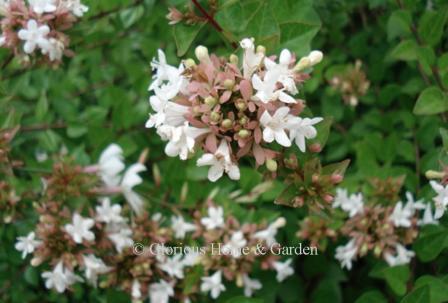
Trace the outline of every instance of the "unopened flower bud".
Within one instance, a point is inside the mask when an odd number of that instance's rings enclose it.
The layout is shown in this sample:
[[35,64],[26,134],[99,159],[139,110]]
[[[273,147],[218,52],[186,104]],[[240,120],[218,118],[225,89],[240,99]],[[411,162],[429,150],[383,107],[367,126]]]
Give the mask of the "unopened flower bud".
[[183,61],[185,67],[188,68],[190,68],[196,66],[196,65],[195,61],[191,58],[189,58],[185,60],[184,59],[184,63]]
[[427,170],[429,171],[426,171],[425,175],[427,179],[441,179],[446,175],[444,174],[446,173],[437,171],[431,170]]
[[319,181],[319,175],[315,174],[313,174],[312,177],[312,182],[314,183],[318,183]]
[[211,60],[210,59],[209,55],[208,50],[206,47],[202,46],[197,46],[195,50],[195,54],[197,58],[200,62],[207,61]]
[[314,153],[318,153],[321,152],[322,148],[322,147],[319,143],[315,143],[309,146],[309,150]]
[[211,96],[209,96],[205,98],[204,103],[211,107],[215,106],[217,103],[217,99]]
[[230,90],[232,90],[235,84],[235,81],[231,79],[226,79],[223,84],[225,88],[225,89]]
[[323,198],[325,202],[330,203],[334,200],[334,197],[332,195],[326,194]]
[[309,61],[310,59],[311,66],[313,66],[321,62],[323,58],[323,53],[321,51],[315,50],[308,55]]
[[247,109],[247,105],[245,101],[241,100],[236,102],[236,106],[239,111],[243,111]]
[[152,169],[153,176],[154,180],[154,182],[157,187],[160,186],[161,182],[161,174],[157,164],[154,163]]
[[368,248],[367,244],[363,244],[360,250],[360,255],[364,255],[368,252]]
[[236,283],[237,287],[243,287],[244,283],[243,282],[242,275],[240,274],[238,274],[236,278]]
[[188,194],[188,183],[186,182],[185,181],[181,189],[180,200],[181,203],[185,202],[187,198]]
[[332,183],[334,184],[338,184],[339,183],[343,180],[343,176],[339,174],[335,174],[331,175],[331,179],[330,177]]
[[274,227],[276,228],[280,228],[285,226],[286,224],[286,219],[283,217],[279,217],[273,224]]
[[381,247],[378,245],[376,245],[374,249],[374,251],[373,251],[375,256],[378,257],[381,255],[382,251]]
[[301,58],[294,68],[294,71],[299,72],[304,70],[311,66],[310,59],[308,57],[304,57],[302,58]]
[[245,129],[243,129],[238,132],[239,137],[244,139],[249,137],[251,134],[251,132]]
[[230,63],[236,65],[238,65],[239,59],[237,55],[233,54],[231,54],[229,58]]
[[33,267],[39,266],[43,261],[42,258],[38,257],[33,257],[35,258],[32,258],[31,262],[30,262]]
[[232,120],[228,119],[224,119],[221,123],[221,126],[227,129],[232,127],[233,123]]
[[256,49],[257,54],[258,53],[262,53],[265,54],[266,52],[266,48],[262,45],[258,45]]
[[217,112],[211,112],[210,117],[210,118],[213,122],[217,122],[221,119],[221,115]]
[[276,172],[278,167],[278,165],[276,161],[272,159],[268,159],[267,161],[266,159],[266,165],[267,169],[271,172]]
[[239,123],[240,125],[244,125],[248,122],[248,118],[244,116],[239,119]]
[[12,222],[12,216],[10,215],[8,215],[4,217],[3,220],[5,224],[8,224]]
[[194,106],[192,109],[193,114],[196,115],[196,116],[201,114],[201,111],[200,106]]

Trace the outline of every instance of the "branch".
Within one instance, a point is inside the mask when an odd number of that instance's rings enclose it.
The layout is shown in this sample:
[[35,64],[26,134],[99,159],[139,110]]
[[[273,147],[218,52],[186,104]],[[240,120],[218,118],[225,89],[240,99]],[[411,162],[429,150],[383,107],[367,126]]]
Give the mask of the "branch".
[[208,21],[216,30],[226,38],[228,39],[231,45],[234,49],[238,49],[238,44],[230,38],[228,33],[224,31],[224,30],[216,21],[213,16],[210,15],[201,5],[197,0],[192,0],[193,3],[196,7]]

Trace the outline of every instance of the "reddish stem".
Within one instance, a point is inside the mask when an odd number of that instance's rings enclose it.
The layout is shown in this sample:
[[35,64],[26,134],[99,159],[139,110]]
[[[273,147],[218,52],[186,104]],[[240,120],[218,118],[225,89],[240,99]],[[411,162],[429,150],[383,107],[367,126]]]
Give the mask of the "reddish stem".
[[[213,16],[210,15],[201,5],[198,1],[199,0],[192,0],[193,3],[196,7],[208,21],[219,33],[224,33],[224,31],[222,27],[217,23]],[[232,47],[236,49],[238,47],[236,43],[234,41],[230,41]]]

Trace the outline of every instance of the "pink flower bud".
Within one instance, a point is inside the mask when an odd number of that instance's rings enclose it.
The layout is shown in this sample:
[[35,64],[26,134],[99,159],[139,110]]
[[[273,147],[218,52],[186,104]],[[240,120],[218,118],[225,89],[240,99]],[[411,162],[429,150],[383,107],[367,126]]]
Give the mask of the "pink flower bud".
[[331,181],[333,184],[337,184],[341,182],[343,180],[343,176],[339,174],[333,174],[331,177]]

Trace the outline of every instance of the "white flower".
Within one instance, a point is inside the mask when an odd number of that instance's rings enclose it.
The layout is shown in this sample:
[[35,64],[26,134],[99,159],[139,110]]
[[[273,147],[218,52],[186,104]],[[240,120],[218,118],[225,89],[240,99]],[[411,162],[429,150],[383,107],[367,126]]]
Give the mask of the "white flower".
[[436,192],[437,196],[433,198],[435,205],[436,209],[434,217],[436,219],[438,219],[442,217],[448,205],[448,185],[444,186],[440,184],[435,181],[430,181],[430,184],[434,191]]
[[188,122],[185,122],[184,125],[176,127],[164,125],[158,128],[157,132],[161,136],[163,140],[169,140],[169,141],[165,148],[165,152],[168,156],[173,157],[179,156],[181,160],[186,160],[189,153],[194,151],[195,141],[196,138],[208,132],[208,129],[197,128],[189,126]]
[[89,9],[87,6],[82,4],[80,0],[64,0],[63,4],[65,5],[66,9],[67,9],[73,13],[76,17],[82,17]]
[[284,262],[275,262],[274,261],[273,266],[277,273],[276,278],[278,282],[282,282],[284,280],[288,277],[294,274],[294,269],[291,267],[292,259],[289,259]]
[[356,245],[355,239],[351,239],[345,246],[340,246],[336,248],[336,253],[335,258],[340,261],[341,265],[342,268],[346,267],[349,271],[352,267],[352,261],[356,259],[356,255],[358,251],[358,249]]
[[222,291],[225,291],[225,287],[222,283],[222,275],[221,271],[216,271],[212,276],[208,277],[202,277],[201,280],[202,280],[201,289],[202,292],[208,292],[210,291],[211,296],[213,299],[217,299]]
[[49,40],[47,38],[48,33],[50,32],[50,28],[46,25],[37,26],[38,25],[35,19],[28,20],[26,28],[19,31],[18,34],[18,38],[25,41],[24,48],[24,52],[29,54],[33,52],[37,48],[35,47],[39,47],[42,49],[48,49]]
[[46,13],[50,13],[56,11],[57,8],[55,4],[55,0],[28,0],[31,7],[35,13],[39,14]]
[[227,142],[223,139],[220,144],[218,148],[214,154],[208,153],[201,156],[197,161],[197,166],[211,166],[208,172],[208,179],[213,182],[217,181],[217,180],[223,176],[224,172],[233,180],[240,180],[240,172],[239,168],[231,159],[230,154],[230,150]]
[[255,47],[253,38],[245,38],[240,42],[240,46],[244,49],[243,62],[243,75],[245,79],[250,79],[253,73],[257,70],[261,63],[263,58],[264,58],[264,54],[261,52],[256,53],[255,51]]
[[346,189],[337,188],[336,192],[336,196],[333,203],[333,208],[340,207],[344,211],[348,213],[350,217],[352,217],[358,214],[363,212],[363,197],[362,193],[353,194],[349,196]]
[[131,293],[132,298],[137,299],[141,298],[142,296],[141,290],[141,286],[140,282],[136,279],[134,279],[132,284]]
[[55,288],[59,293],[63,293],[69,286],[73,285],[77,281],[81,282],[83,280],[78,276],[73,273],[73,272],[66,268],[65,269],[61,260],[55,267],[52,272],[47,271],[42,273],[42,278],[46,279],[45,284],[46,288],[50,289]]
[[47,45],[43,48],[42,49],[42,54],[48,55],[50,61],[57,61],[61,60],[64,52],[65,47],[63,43],[63,42],[60,41],[54,38],[50,38]]
[[169,302],[169,298],[174,296],[174,290],[171,284],[163,280],[160,280],[160,282],[151,284],[149,288],[149,292],[150,302],[153,303],[167,303]]
[[188,267],[196,265],[200,260],[201,255],[197,249],[196,250],[192,247],[190,247],[190,248],[185,254],[183,261],[182,261],[184,265]]
[[416,223],[419,225],[427,225],[432,224],[436,225],[439,223],[434,217],[432,213],[432,209],[430,204],[428,203],[426,206],[423,216],[423,218]]
[[132,230],[125,223],[121,223],[119,224],[109,224],[106,226],[108,234],[108,238],[113,242],[118,253],[121,253],[125,248],[130,247],[135,243],[132,239]]
[[95,237],[94,233],[89,230],[95,225],[94,219],[88,218],[84,218],[77,213],[74,213],[72,220],[72,224],[66,224],[65,229],[72,237],[75,242],[79,244],[83,243],[83,238],[87,241],[94,241]]
[[155,95],[150,97],[150,104],[155,113],[150,115],[150,117],[146,123],[146,127],[149,128],[155,127],[157,128],[163,124],[171,126],[180,126],[186,122],[185,115],[190,109],[186,106],[185,106],[172,102],[164,100]]
[[408,264],[415,255],[414,251],[408,250],[402,245],[397,243],[396,248],[396,256],[392,256],[391,254],[387,253],[384,255],[385,260],[388,264],[390,266],[396,266],[401,265]]
[[263,127],[263,140],[268,143],[275,141],[279,144],[283,146],[287,147],[291,146],[291,142],[285,131],[291,127],[291,121],[295,120],[289,114],[290,108],[285,106],[277,109],[272,117],[267,110],[264,111],[260,119],[260,122]]
[[292,60],[292,55],[290,51],[284,48],[281,53],[279,58],[279,62],[278,64],[272,60],[267,57],[263,60],[267,70],[277,76],[277,82],[280,82],[287,91],[293,94],[297,94],[298,92],[294,79],[294,72],[293,68],[288,68]]
[[246,274],[243,275],[244,293],[246,297],[251,297],[254,291],[262,288],[262,285],[260,281],[255,279],[252,279]]
[[102,180],[106,186],[110,187],[114,187],[119,185],[120,179],[120,172],[124,169],[125,165],[123,161],[123,151],[120,146],[112,142],[101,154],[99,160],[99,174]]
[[172,216],[171,219],[171,227],[175,233],[175,238],[180,239],[184,239],[186,234],[186,233],[191,232],[196,230],[196,226],[195,225],[191,223],[185,222],[184,218],[180,215],[178,216]]
[[263,81],[256,73],[252,77],[252,82],[253,88],[258,92],[254,95],[257,99],[264,103],[269,103],[270,101],[274,101],[279,100],[285,103],[297,103],[297,101],[291,96],[284,92],[285,88],[281,89],[277,89],[277,82],[280,80],[277,72],[268,71],[265,75]]
[[35,239],[35,232],[31,232],[25,237],[17,237],[17,241],[15,245],[15,249],[22,252],[22,257],[24,260],[26,256],[33,253],[36,247],[38,247],[42,242],[38,240]]
[[221,207],[209,207],[208,210],[208,217],[201,218],[201,224],[205,226],[207,230],[212,230],[224,226],[223,208]]
[[0,47],[4,46],[6,42],[6,37],[4,35],[0,35]]
[[393,212],[389,218],[393,223],[395,227],[404,227],[408,228],[412,225],[411,221],[414,213],[413,207],[409,207],[410,204],[406,204],[403,208],[403,204],[400,200],[395,206]]
[[134,187],[142,183],[143,181],[139,174],[141,172],[146,171],[146,167],[141,163],[137,163],[130,166],[126,171],[121,182],[121,187],[123,194],[133,210],[136,214],[140,214],[143,210],[143,201],[141,197],[133,190]]
[[96,212],[97,214],[96,219],[101,222],[110,223],[120,223],[124,221],[124,219],[121,215],[121,207],[119,204],[115,204],[111,206],[111,203],[109,198],[106,197],[101,199],[101,203],[103,203],[99,206],[96,206]]
[[242,248],[244,248],[247,243],[247,241],[244,237],[244,235],[242,231],[238,231],[233,233],[230,239],[222,248],[223,253],[226,254],[230,255],[234,258],[239,258],[242,254]]
[[170,258],[166,258],[166,259],[163,263],[159,264],[159,268],[164,271],[171,277],[175,277],[179,279],[183,279],[184,277],[184,263],[181,259],[182,257],[181,253],[176,255]]
[[316,124],[322,121],[324,119],[320,117],[309,119],[311,118],[305,118],[295,117],[292,123],[293,124],[290,128],[290,137],[291,141],[294,140],[296,144],[302,152],[306,152],[306,144],[305,139],[314,139],[317,135],[317,131],[314,126]]
[[179,68],[176,68],[167,64],[165,55],[163,51],[159,49],[158,51],[159,61],[156,61],[154,58],[151,64],[153,70],[156,70],[156,74],[153,77],[153,81],[148,90],[153,90],[157,96],[163,100],[170,100],[174,98],[181,90],[185,88],[187,81],[185,77],[182,74],[184,70],[184,66],[180,64]]
[[268,246],[270,247],[277,243],[275,237],[277,233],[279,228],[285,226],[286,222],[286,220],[282,217],[277,219],[274,223],[270,224],[266,229],[259,231],[254,234],[254,238],[265,241]]
[[98,274],[104,274],[110,271],[111,269],[110,267],[106,266],[104,262],[99,258],[98,258],[92,254],[88,254],[90,255],[83,255],[84,265],[85,271],[85,275],[88,281],[91,282],[96,288],[98,278]]

